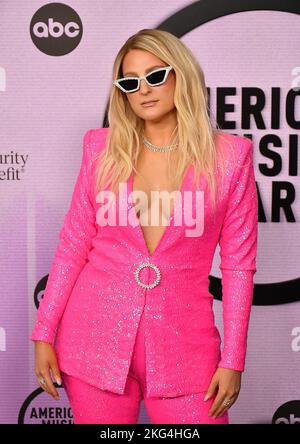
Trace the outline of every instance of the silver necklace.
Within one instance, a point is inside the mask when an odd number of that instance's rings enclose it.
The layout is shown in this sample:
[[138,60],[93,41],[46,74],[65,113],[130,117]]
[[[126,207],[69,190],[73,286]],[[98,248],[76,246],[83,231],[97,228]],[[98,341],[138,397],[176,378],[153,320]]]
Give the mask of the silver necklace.
[[[143,141],[144,145],[152,151],[157,152],[164,152],[171,151],[177,148],[178,147],[178,143],[169,145],[165,147],[160,147],[151,143],[149,140],[148,141],[144,135],[143,136]],[[177,126],[176,126],[172,134],[173,134]]]

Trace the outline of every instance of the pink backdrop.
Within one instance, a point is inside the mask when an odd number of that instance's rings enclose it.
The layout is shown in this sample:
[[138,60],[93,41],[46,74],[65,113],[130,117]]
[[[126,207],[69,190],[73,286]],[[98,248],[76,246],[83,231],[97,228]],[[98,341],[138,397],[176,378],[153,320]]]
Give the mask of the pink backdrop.
[[[59,8],[40,0],[0,1],[0,113],[1,148],[0,157],[1,231],[1,286],[2,292],[0,316],[0,423],[72,422],[72,415],[63,388],[59,389],[60,402],[40,390],[34,372],[34,345],[29,339],[36,316],[35,299],[41,296],[57,243],[57,238],[71,195],[80,163],[83,135],[86,130],[103,126],[112,77],[112,65],[117,52],[125,40],[140,29],[160,27],[176,34],[196,55],[206,75],[206,82],[210,92],[212,115],[217,116],[225,131],[240,135],[251,135],[254,143],[255,174],[260,198],[259,250],[255,278],[255,295],[249,329],[246,369],[242,377],[242,387],[238,400],[230,410],[231,423],[294,423],[300,420],[300,368],[299,211],[299,194],[300,72],[299,45],[300,8],[288,11],[271,10],[263,5],[271,2],[243,2],[243,11],[230,10],[231,2],[202,1],[194,3],[181,0],[163,1],[128,0],[100,1],[70,0]],[[75,27],[55,40],[55,45],[51,46],[52,34],[42,37],[42,28],[35,29],[38,22],[48,23],[51,18],[75,22]],[[216,298],[214,304],[216,323],[222,334],[222,302]],[[220,277],[218,250],[211,271],[211,276]],[[139,422],[147,423],[148,419],[142,403]],[[246,3],[258,4],[260,9],[247,10]],[[222,10],[212,7],[216,4],[225,3]],[[43,33],[50,29],[44,24]]]

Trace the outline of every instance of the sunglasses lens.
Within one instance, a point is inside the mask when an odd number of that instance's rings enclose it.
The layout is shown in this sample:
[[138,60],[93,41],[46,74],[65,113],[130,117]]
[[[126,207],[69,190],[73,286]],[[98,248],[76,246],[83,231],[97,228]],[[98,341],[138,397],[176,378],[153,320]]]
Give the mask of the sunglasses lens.
[[129,91],[137,88],[138,84],[138,81],[135,79],[127,79],[129,80],[125,80],[119,81],[120,86],[126,90],[127,91]]
[[148,82],[152,85],[154,85],[162,82],[164,78],[166,71],[165,69],[161,69],[163,70],[156,71],[156,72],[151,74],[148,76],[147,77]]

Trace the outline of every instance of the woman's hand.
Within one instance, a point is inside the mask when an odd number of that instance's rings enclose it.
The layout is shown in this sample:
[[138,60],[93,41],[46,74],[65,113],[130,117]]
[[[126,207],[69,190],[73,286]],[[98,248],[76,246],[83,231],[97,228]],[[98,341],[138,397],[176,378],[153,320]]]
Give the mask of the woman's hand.
[[[55,350],[53,346],[49,343],[37,340],[35,343],[35,373],[38,379],[39,385],[55,399],[58,400],[59,396],[57,391],[53,383],[50,372],[50,368],[55,379],[58,384],[61,385],[61,378],[58,366]],[[43,385],[39,380],[44,377],[45,382]]]
[[[228,409],[233,405],[237,398],[240,391],[241,383],[241,373],[240,371],[224,368],[219,367],[215,373],[212,379],[204,400],[206,400],[213,396],[218,386],[217,395],[210,409],[209,414],[211,416],[217,417],[220,416]],[[222,404],[225,401],[231,401],[226,405]]]

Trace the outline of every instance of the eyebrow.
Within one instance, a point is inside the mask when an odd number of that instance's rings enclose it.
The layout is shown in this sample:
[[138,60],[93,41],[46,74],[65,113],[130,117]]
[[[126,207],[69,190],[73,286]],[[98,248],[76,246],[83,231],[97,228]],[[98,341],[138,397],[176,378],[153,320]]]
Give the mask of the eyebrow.
[[[157,66],[153,66],[147,69],[146,69],[145,73],[147,73],[157,68],[162,68],[167,66],[164,65],[155,65]],[[138,74],[133,72],[128,72],[124,74],[124,76],[129,75],[133,75],[138,76]]]

